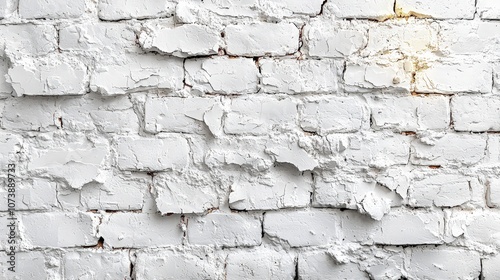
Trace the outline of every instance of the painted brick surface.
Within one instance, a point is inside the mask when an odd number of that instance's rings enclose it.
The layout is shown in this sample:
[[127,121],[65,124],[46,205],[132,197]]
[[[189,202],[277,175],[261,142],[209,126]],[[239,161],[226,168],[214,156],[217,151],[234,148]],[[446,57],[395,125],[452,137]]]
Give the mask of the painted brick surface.
[[494,0],[8,0],[0,0],[0,279],[124,279],[128,280],[193,279],[237,280],[244,279],[499,279],[500,245],[500,56],[500,2]]

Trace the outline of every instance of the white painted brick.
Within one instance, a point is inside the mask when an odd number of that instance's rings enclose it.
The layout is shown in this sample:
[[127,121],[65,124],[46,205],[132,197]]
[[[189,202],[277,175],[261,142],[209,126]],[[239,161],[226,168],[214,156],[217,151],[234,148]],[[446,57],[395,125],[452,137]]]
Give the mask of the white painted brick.
[[500,17],[500,4],[498,1],[492,0],[478,0],[476,4],[478,13],[482,19],[499,19]]
[[348,144],[342,154],[349,164],[359,165],[382,166],[389,166],[397,164],[407,164],[410,153],[410,142],[411,138],[403,135],[382,134],[374,133],[363,137],[355,136],[350,137]]
[[11,17],[13,13],[17,10],[17,4],[18,4],[17,0],[7,0],[0,2],[0,19],[7,18]]
[[390,24],[378,24],[369,26],[368,35],[368,42],[366,48],[362,51],[372,55],[388,53],[396,50],[403,53],[411,55],[415,55],[415,53],[423,53],[438,49],[438,36],[439,28],[426,22],[422,23],[418,21],[413,21],[394,22]]
[[267,236],[279,243],[284,243],[292,247],[314,246],[332,244],[341,240],[341,226],[339,217],[337,212],[316,210],[305,210],[281,212],[267,212],[264,216],[264,231]]
[[114,248],[120,248],[127,247],[136,248],[156,246],[162,247],[170,245],[180,245],[182,240],[183,233],[181,229],[181,224],[180,216],[176,215],[168,216],[162,216],[158,214],[132,213],[119,212],[104,216],[102,222],[99,226],[99,230],[98,235],[103,237],[106,244]]
[[467,250],[443,247],[416,247],[414,248],[407,248],[408,262],[408,277],[415,279],[476,279],[479,275],[481,270],[480,257],[479,253],[473,251]]
[[251,175],[241,174],[237,180],[232,184],[229,196],[229,205],[231,209],[242,210],[270,210],[284,208],[305,207],[309,205],[310,197],[312,190],[312,183],[310,179],[310,174],[303,174],[295,169],[282,167],[277,167],[262,175],[257,178]]
[[336,17],[341,18],[351,18],[370,19],[383,20],[394,16],[393,5],[394,7],[394,0],[335,0],[331,2],[327,2],[328,7]]
[[132,27],[124,23],[83,23],[81,24],[65,25],[61,26],[59,34],[59,46],[61,50],[74,51],[81,51],[98,53],[102,55],[110,56],[111,62],[115,58],[116,54],[121,54],[124,50],[131,51],[136,51],[140,48],[135,44],[136,36]]
[[[213,23],[213,19],[212,15],[217,15],[224,18],[229,18],[233,17],[240,18],[255,18],[259,16],[259,11],[257,8],[265,1],[253,0],[227,0],[229,1],[213,0],[200,1],[194,0],[190,0],[188,1],[181,1],[176,5],[175,14],[176,21],[183,23],[200,23],[211,24]],[[265,9],[268,14],[270,9]]]
[[479,162],[485,157],[486,139],[483,135],[458,134],[445,134],[442,138],[436,139],[435,143],[425,143],[418,139],[413,141],[412,144],[411,163],[417,165],[438,165],[442,166],[449,165],[453,166],[460,165],[471,165]]
[[[16,209],[21,210],[48,210],[59,207],[56,196],[56,183],[45,179],[35,178],[31,179],[21,178],[18,177],[16,181]],[[8,195],[7,188],[0,190],[0,196],[4,201],[8,201]],[[5,203],[0,206],[0,211],[7,211],[7,204]],[[7,163],[1,165],[7,167]]]
[[482,274],[484,278],[484,280],[489,280],[498,279],[500,276],[500,266],[499,268],[498,264],[500,261],[500,255],[496,255],[496,256],[485,259],[482,260]]
[[366,119],[365,115],[366,110],[362,103],[357,98],[347,97],[328,97],[330,98],[315,99],[311,99],[299,107],[301,107],[301,116],[300,125],[303,130],[317,133],[321,135],[326,135],[335,132],[354,132],[360,130],[363,124]]
[[23,143],[22,138],[16,135],[8,133],[3,133],[3,131],[0,135],[0,163],[3,168],[7,168],[7,164],[15,164],[18,160],[16,154],[21,152]]
[[178,170],[185,168],[188,163],[189,146],[187,140],[176,135],[165,138],[156,138],[120,137],[116,139],[117,159],[117,165],[122,170],[133,170],[160,171],[169,169]]
[[[207,126],[205,122],[205,118],[210,118],[209,114],[213,108],[217,108],[222,106],[219,98],[206,98],[196,97],[192,98],[162,97],[149,97],[145,104],[145,130],[152,133],[167,132],[192,133],[199,134],[205,134]],[[218,119],[218,123],[222,123],[222,119]]]
[[448,220],[447,226],[453,238],[462,238],[472,243],[480,243],[484,245],[491,245],[497,247],[500,243],[498,240],[500,229],[500,214],[497,210],[490,210],[463,211],[453,211]]
[[222,42],[220,32],[212,27],[195,24],[186,24],[178,27],[170,28],[158,28],[148,31],[144,31],[140,34],[139,41],[143,49],[150,51],[154,51],[179,57],[185,57],[217,54]]
[[488,134],[487,142],[485,152],[484,166],[498,166],[500,163],[500,135],[494,134]]
[[262,77],[261,76],[262,89],[264,93],[284,93],[288,94],[309,93],[319,94],[322,93],[336,93],[338,89],[337,81],[340,65],[334,61],[330,60],[306,60],[286,59],[278,60],[264,59],[259,61]]
[[308,55],[314,57],[341,58],[351,55],[361,50],[366,45],[367,41],[364,30],[357,30],[356,26],[350,25],[346,25],[344,22],[338,21],[315,20],[306,25],[303,31],[307,40],[306,46],[308,50]]
[[475,0],[460,0],[452,2],[446,1],[437,1],[413,0],[396,0],[395,8],[397,15],[402,17],[405,16],[428,17],[438,19],[473,19],[476,9],[475,4]]
[[103,20],[113,20],[111,21],[127,19],[140,19],[160,17],[164,17],[173,14],[175,7],[176,1],[166,0],[150,0],[146,1],[134,0],[99,0],[98,8],[99,14],[99,18]]
[[180,250],[142,251],[138,252],[135,268],[135,275],[137,280],[164,279],[223,279],[224,272],[223,270],[224,262],[219,258],[212,249],[205,248],[196,248],[192,250]]
[[128,279],[130,272],[130,262],[127,251],[114,251],[110,252],[98,251],[70,251],[65,253],[63,258],[64,278],[69,280],[86,279]]
[[2,127],[6,129],[15,131],[19,130],[48,131],[51,126],[55,126],[54,116],[56,109],[55,101],[53,99],[45,97],[30,97],[28,98],[12,98],[7,100],[5,107],[2,113]]
[[85,12],[86,5],[84,0],[59,1],[57,0],[19,0],[19,6],[18,8],[19,14],[22,18],[33,19],[48,19],[71,18],[76,18],[82,16]]
[[417,180],[412,183],[409,194],[409,201],[411,206],[416,207],[453,207],[462,205],[472,200],[472,185],[480,183],[474,178],[456,174],[441,174],[439,175],[428,175],[424,180]]
[[52,56],[45,60],[37,59],[29,62],[25,65],[14,65],[8,71],[7,82],[11,84],[17,96],[28,95],[81,95],[86,93],[87,69],[83,63],[75,59],[62,56]]
[[[92,182],[99,182],[103,179],[104,171],[107,167],[107,160],[109,149],[107,142],[101,141],[90,142],[86,139],[80,139],[77,141],[65,143],[61,141],[56,147],[38,147],[31,150],[31,159],[27,166],[29,171],[45,173],[56,178],[60,178],[70,187],[76,189],[80,189],[86,184]],[[48,138],[53,141],[55,139]]]
[[500,131],[500,121],[497,116],[500,116],[500,99],[491,97],[471,96],[457,96],[452,98],[452,114],[454,125],[454,129],[458,131],[472,131],[476,132],[485,131]]
[[352,242],[360,242],[366,244],[407,245],[430,244],[439,244],[443,243],[444,227],[444,216],[442,212],[438,211],[429,212],[423,211],[413,211],[405,209],[393,209],[379,221],[375,221],[364,215],[351,211],[346,211],[342,212],[342,230],[344,233],[344,240]]
[[281,99],[272,98],[265,96],[255,96],[251,97],[243,97],[232,99],[230,110],[227,114],[223,122],[224,132],[228,134],[236,134],[265,135],[271,130],[276,130],[291,129],[296,125],[297,113],[297,104],[290,98]]
[[15,272],[8,270],[10,266],[8,262],[11,256],[6,255],[6,252],[0,252],[0,256],[4,261],[5,265],[0,268],[0,277],[3,279],[34,279],[32,278],[41,279],[50,279],[50,277],[58,277],[58,275],[50,275],[50,271],[46,265],[46,258],[45,256],[46,252],[32,251],[26,252],[15,252]]
[[486,199],[487,197],[487,203],[489,207],[491,207],[500,208],[500,179],[498,178],[489,178],[487,183],[488,185]]
[[365,273],[358,264],[349,262],[347,263],[336,263],[335,257],[326,252],[320,252],[302,253],[300,254],[298,260],[298,269],[299,279],[352,279],[367,280],[371,278]]
[[479,93],[490,93],[492,90],[492,79],[493,75],[491,66],[484,63],[463,63],[461,64],[434,64],[425,69],[416,72],[415,81],[415,91],[421,93],[441,93],[450,94],[462,92]]
[[383,92],[390,92],[388,93],[397,92],[408,93],[410,90],[411,76],[407,64],[403,63],[398,63],[389,65],[367,64],[348,64],[344,74],[345,86],[345,90],[349,92],[361,93],[368,92],[373,92],[373,90],[379,90]]
[[450,124],[450,112],[449,99],[442,96],[428,96],[388,97],[373,96],[367,100],[371,111],[371,118],[373,122],[372,128],[377,129],[394,129],[398,131],[416,131],[432,129],[433,130],[444,130],[448,128]]
[[268,5],[272,7],[276,6],[276,9],[282,8],[283,9],[289,11],[294,14],[309,15],[313,16],[319,14],[321,10],[323,4],[323,0],[311,0],[306,2],[299,0],[265,0],[260,2],[264,9]]
[[143,178],[127,178],[124,176],[120,176],[112,174],[106,178],[102,184],[98,183],[92,183],[88,184],[81,190],[79,200],[85,210],[141,210],[144,206],[144,192],[148,189],[150,181]]
[[252,59],[242,58],[236,58],[216,57],[214,58],[186,60],[185,65],[186,76],[185,78],[186,84],[192,86],[193,90],[205,93],[234,94],[257,93],[258,77],[259,73],[258,68]]
[[300,171],[313,170],[319,165],[317,160],[305,149],[301,146],[299,141],[295,139],[291,139],[285,136],[281,136],[267,142],[265,151],[275,162],[282,163],[291,164]]
[[182,60],[175,58],[165,58],[160,56],[150,55],[139,55],[137,56],[129,56],[125,63],[110,65],[106,63],[99,64],[91,75],[90,86],[90,90],[106,95],[113,95],[130,93],[152,89],[161,90],[169,92],[182,89],[183,85],[183,75]]
[[159,174],[153,177],[153,183],[156,193],[156,205],[161,214],[180,213],[202,213],[210,209],[218,207],[217,183],[215,182],[206,174],[191,172],[185,172],[182,176],[171,174]]
[[228,213],[214,212],[203,216],[188,218],[187,237],[190,244],[203,245],[212,245],[220,247],[257,246],[261,244],[261,221],[259,216],[247,215],[240,213]]
[[29,24],[21,24],[19,25],[4,25],[0,26],[0,45],[1,49],[0,54],[2,54],[6,51],[16,54],[41,55],[47,54],[57,49],[57,33],[55,27],[51,25],[47,25],[39,24],[41,25]]
[[7,80],[5,76],[8,72],[9,67],[9,63],[7,59],[1,58],[0,59],[0,98],[5,97],[11,96],[13,89],[11,85]]
[[500,23],[493,21],[485,22],[481,21],[475,22],[476,21],[462,22],[455,22],[443,23],[441,26],[439,48],[448,54],[469,55],[477,55],[482,58],[484,54],[489,54],[498,55],[500,52],[498,48],[498,43],[495,34],[500,31]]
[[278,279],[289,280],[294,279],[295,273],[295,264],[294,255],[291,254],[285,251],[278,251],[271,249],[266,249],[262,248],[251,251],[237,251],[229,253],[226,261],[227,279],[254,279],[258,280],[263,279]]
[[20,217],[20,232],[24,245],[30,248],[35,247],[49,247],[53,248],[87,246],[97,244],[96,229],[98,218],[96,215],[82,212],[75,213],[51,212],[49,213],[27,213]]
[[[230,25],[225,28],[226,52],[231,55],[250,56],[277,55],[285,55],[295,53],[299,47],[299,30],[293,23],[254,23],[250,24]],[[268,40],[271,36],[274,40]]]

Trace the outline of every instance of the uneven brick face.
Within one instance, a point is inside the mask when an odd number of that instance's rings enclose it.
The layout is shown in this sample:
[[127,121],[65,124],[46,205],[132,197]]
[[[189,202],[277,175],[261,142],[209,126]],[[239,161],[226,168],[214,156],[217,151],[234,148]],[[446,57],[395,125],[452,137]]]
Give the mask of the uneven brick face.
[[[500,213],[500,60],[500,5],[498,0],[51,0],[0,0],[0,186],[0,279],[368,279],[499,279]],[[17,273],[3,265],[10,257],[10,235],[17,237],[15,245]]]

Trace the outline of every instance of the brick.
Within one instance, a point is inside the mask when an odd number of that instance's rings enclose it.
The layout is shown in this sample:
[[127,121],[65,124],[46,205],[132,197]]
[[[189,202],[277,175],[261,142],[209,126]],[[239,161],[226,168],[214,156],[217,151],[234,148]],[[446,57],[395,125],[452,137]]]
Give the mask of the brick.
[[311,99],[299,107],[301,112],[300,125],[303,130],[317,133],[320,135],[326,135],[332,133],[343,132],[341,133],[359,131],[366,120],[366,110],[363,104],[357,98],[347,97],[328,97],[330,98],[315,99]]
[[167,277],[167,279],[223,279],[223,268],[224,264],[222,260],[216,255],[214,251],[208,248],[196,248],[192,250],[187,250],[183,249],[182,251],[164,249],[162,250],[141,251],[137,253],[137,257],[135,269],[136,280],[159,279]]
[[0,273],[0,277],[3,279],[28,279],[32,278],[41,279],[48,279],[50,274],[49,268],[45,264],[47,260],[46,255],[49,255],[45,252],[33,251],[29,251],[25,252],[16,252],[14,258],[15,256],[15,272],[8,270],[10,266],[7,260],[10,260],[11,256],[9,256],[4,252],[0,252],[0,257],[5,260],[5,265],[2,266]]
[[259,249],[251,251],[237,251],[229,253],[226,260],[227,265],[226,267],[228,279],[289,279],[289,280],[294,279],[295,273],[295,259],[293,255],[285,251],[277,251],[270,249]]
[[264,59],[259,61],[262,77],[261,76],[262,90],[266,93],[283,93],[288,94],[311,93],[317,94],[324,93],[334,93],[338,91],[338,86],[337,82],[340,65],[334,61],[328,60],[306,60],[286,59],[278,60]]
[[442,247],[417,247],[413,248],[407,248],[408,262],[408,276],[412,278],[419,279],[475,279],[481,273],[480,255],[476,252],[468,250]]
[[300,171],[314,170],[319,164],[316,158],[313,157],[308,150],[304,149],[297,140],[289,138],[285,136],[281,136],[267,142],[266,145],[265,153],[269,155],[275,162],[280,163],[284,163],[292,165]]
[[145,178],[140,178],[121,176],[117,174],[111,174],[105,179],[103,183],[89,183],[81,190],[80,194],[79,201],[85,210],[141,210],[144,206],[145,191],[148,190],[150,181]]
[[[386,97],[374,96],[368,99],[368,105],[371,110],[371,118],[373,122],[372,127],[377,130],[384,129],[393,129],[399,131],[443,130],[448,128],[450,124],[450,112],[449,99],[442,96],[432,96],[420,97],[416,96],[400,97]],[[455,126],[456,122],[454,118]]]
[[482,19],[499,19],[500,17],[500,4],[498,1],[490,0],[478,0],[476,4],[478,13]]
[[436,139],[434,143],[425,143],[419,140],[414,140],[412,143],[412,149],[410,161],[412,164],[419,165],[436,165],[445,166],[449,165],[453,166],[462,165],[472,165],[478,163],[484,158],[486,145],[486,138],[480,135],[460,134],[446,134],[440,138]]
[[99,18],[103,20],[109,20],[111,21],[129,19],[140,19],[162,17],[172,15],[175,9],[176,1],[166,0],[151,0],[147,1],[129,0],[99,0],[98,8]]
[[345,18],[349,19],[351,18],[368,19],[383,20],[394,16],[393,5],[394,7],[394,1],[390,0],[354,0],[356,1],[348,0],[336,0],[329,3],[328,8],[330,8],[335,16],[339,18]]
[[7,18],[11,17],[13,13],[17,10],[17,1],[13,0],[6,0],[1,2],[0,3],[0,19]]
[[190,85],[194,91],[197,91],[202,93],[235,94],[256,93],[258,90],[258,69],[253,60],[245,58],[236,58],[217,57],[213,58],[188,60],[185,62],[186,84]]
[[427,175],[428,177],[422,180],[415,180],[409,190],[409,201],[411,206],[416,207],[453,207],[462,205],[472,200],[472,184],[478,184],[479,182],[475,178],[454,174],[442,174],[438,175]]
[[49,130],[53,126],[55,127],[54,115],[56,111],[56,106],[55,101],[51,98],[35,96],[34,97],[24,98],[15,98],[7,99],[5,103],[6,104],[2,115],[2,127],[6,129],[15,131],[19,130],[24,131],[40,131],[44,132]]
[[106,95],[117,95],[153,89],[169,92],[174,92],[183,89],[183,74],[182,60],[175,58],[168,58],[152,55],[134,55],[127,57],[126,63],[120,64],[115,64],[99,63],[91,75],[90,86],[90,90]]
[[[146,100],[145,107],[145,130],[151,133],[168,132],[188,133],[201,134],[205,134],[208,126],[205,122],[205,117],[209,118],[208,114],[210,114],[211,110],[217,106],[222,106],[219,98],[206,98],[196,97],[190,98],[166,97],[151,97]],[[219,118],[218,122],[223,122]]]
[[306,25],[303,31],[306,37],[306,44],[308,55],[312,57],[335,58],[343,58],[354,54],[362,49],[367,44],[367,39],[364,30],[357,30],[356,26],[352,25],[348,25],[340,21],[313,20],[310,24]]
[[[438,49],[438,36],[439,30],[437,26],[432,24],[409,20],[410,21],[402,21],[392,22],[389,24],[378,24],[370,25],[368,29],[368,38],[366,47],[363,52],[372,55],[395,52],[394,50],[410,55],[414,55],[416,53],[424,53]],[[418,62],[419,60],[413,61]]]
[[11,85],[7,80],[5,76],[8,72],[9,66],[9,62],[5,59],[4,58],[0,58],[0,98],[5,97],[11,96],[13,89]]
[[18,161],[16,154],[21,152],[22,148],[23,142],[22,138],[13,134],[1,132],[0,135],[0,163],[2,168],[6,168],[8,164],[16,163]]
[[337,212],[319,210],[316,209],[312,210],[304,210],[281,212],[267,212],[264,216],[264,233],[271,239],[278,243],[283,243],[289,246],[294,247],[315,246],[332,244],[337,242],[342,238],[339,232],[341,228],[340,220]]
[[76,213],[50,212],[46,213],[28,213],[20,217],[20,232],[24,245],[30,248],[48,247],[50,248],[73,247],[94,245],[97,244],[96,230],[96,226],[98,222],[98,217],[93,214],[80,212]]
[[407,164],[408,162],[410,150],[410,138],[406,136],[394,134],[383,134],[373,133],[371,134],[367,134],[363,137],[357,136],[350,137],[347,146],[342,149],[341,154],[345,159],[348,164],[359,165],[382,166],[388,166],[400,164]]
[[411,75],[410,74],[408,65],[404,63],[398,63],[396,64],[388,65],[366,64],[348,64],[344,73],[345,89],[348,92],[361,93],[372,92],[375,90],[379,90],[383,92],[395,93],[406,93],[410,92]]
[[119,212],[104,216],[102,222],[99,227],[99,236],[103,237],[105,243],[113,248],[121,248],[125,247],[132,248],[138,248],[156,246],[162,247],[170,245],[180,245],[182,240],[183,233],[180,225],[181,221],[179,215],[165,216],[161,216],[158,214]]
[[64,279],[80,279],[84,278],[107,279],[126,279],[130,274],[130,262],[127,251],[100,252],[84,251],[69,251],[64,254],[63,259]]
[[416,72],[415,79],[415,91],[421,93],[439,93],[450,94],[463,92],[472,93],[490,93],[492,90],[492,68],[488,64],[482,63],[470,64],[472,63],[464,63],[460,64],[434,64],[425,69]]
[[498,246],[498,233],[500,230],[500,213],[495,209],[488,210],[464,211],[455,210],[451,213],[447,223],[447,228],[449,229],[452,238],[463,238],[466,242],[474,244],[479,243],[485,245]]
[[22,18],[33,19],[49,19],[72,18],[77,18],[83,16],[85,12],[86,7],[85,0],[60,1],[54,0],[38,0],[34,1],[28,0],[19,0],[19,4],[18,8],[19,14]]
[[256,18],[259,14],[259,10],[257,9],[261,4],[258,0],[247,0],[243,1],[235,0],[231,0],[224,2],[216,0],[210,0],[208,1],[180,1],[175,7],[175,17],[177,22],[182,23],[197,23],[212,24],[213,22],[208,15],[218,15],[223,18],[228,18],[232,17],[241,18]]
[[302,253],[299,255],[298,262],[298,271],[299,279],[322,279],[326,278],[331,279],[354,279],[367,280],[371,278],[365,273],[358,264],[349,262],[340,264],[336,262],[334,257],[327,252],[323,252]]
[[218,196],[216,190],[218,186],[216,182],[206,174],[203,173],[187,172],[181,175],[167,174],[160,174],[153,177],[153,186],[156,192],[155,200],[158,211],[162,214],[180,213],[202,213],[210,209],[219,207]]
[[487,185],[488,185],[486,197],[488,206],[491,207],[500,208],[500,179],[496,178],[488,178]]
[[500,266],[499,268],[498,264],[500,261],[500,255],[496,255],[496,256],[485,259],[482,259],[482,274],[484,278],[484,280],[489,280],[496,279],[500,277]]
[[360,242],[364,244],[406,245],[433,244],[439,244],[443,243],[444,233],[444,216],[442,212],[436,211],[431,212],[423,211],[413,211],[402,208],[392,210],[379,221],[372,220],[368,217],[352,211],[344,211],[341,217],[342,232],[344,233],[344,240],[351,242]]
[[[104,170],[107,166],[106,158],[109,152],[107,141],[100,141],[91,142],[86,139],[79,139],[72,142],[59,142],[57,147],[37,147],[31,150],[31,159],[28,164],[27,169],[33,172],[41,172],[60,179],[71,188],[80,189],[86,184],[92,182],[100,182],[104,174]],[[53,138],[48,138],[53,141]]]
[[189,146],[187,140],[178,136],[164,138],[158,138],[120,137],[116,139],[116,147],[118,155],[117,160],[117,165],[122,170],[160,171],[169,169],[174,170],[180,170],[186,167],[188,163]]
[[291,129],[295,126],[297,111],[297,105],[293,100],[288,98],[282,99],[270,98],[266,96],[254,96],[252,97],[242,97],[233,99],[230,105],[230,110],[227,114],[223,122],[224,132],[228,134],[233,134],[240,135],[244,134],[255,135],[262,135],[266,134],[271,130]]
[[88,79],[86,66],[80,61],[69,57],[60,56],[56,56],[43,60],[38,58],[33,61],[27,62],[27,65],[14,65],[8,71],[7,78],[7,82],[11,84],[14,91],[17,96],[28,95],[81,95],[85,94],[87,90],[86,85]]
[[309,175],[290,168],[273,168],[267,173],[263,174],[257,178],[251,175],[243,174],[238,177],[231,187],[231,191],[229,195],[229,205],[231,209],[242,210],[273,210],[283,208],[305,207],[309,205],[310,197],[312,190],[312,183]]
[[475,4],[475,0],[460,0],[455,2],[441,1],[436,1],[432,2],[419,0],[396,0],[395,9],[398,16],[402,17],[413,16],[426,18],[427,17],[437,19],[473,19],[476,9]]
[[500,115],[500,99],[490,97],[486,98],[479,96],[458,96],[453,98],[452,99],[452,116],[454,124],[454,129],[457,131],[472,131],[476,132],[487,131],[500,131],[500,122],[498,118]]
[[[309,15],[311,16],[319,14],[321,10],[323,4],[323,0],[313,0],[305,2],[298,0],[266,0],[262,2],[268,5],[275,5],[279,8],[289,11],[293,14],[305,15]],[[266,6],[263,6],[262,9],[266,8]]]
[[477,55],[482,56],[486,54],[498,55],[500,52],[498,48],[498,43],[494,34],[500,31],[500,24],[494,21],[486,22],[481,21],[477,22],[472,21],[468,22],[462,22],[457,22],[444,23],[441,25],[439,45],[441,50],[449,54],[466,55]]
[[217,54],[222,45],[221,35],[219,31],[213,28],[204,25],[192,24],[186,24],[178,27],[168,28],[156,28],[152,30],[141,32],[139,39],[142,48],[148,51],[156,51],[165,54],[172,55],[178,57],[185,57],[207,55]]
[[[4,25],[0,26],[0,45],[2,48],[1,54],[7,51],[17,54],[17,53],[25,55],[44,55],[54,51],[57,47],[57,39],[56,41],[57,33],[55,27],[50,25],[21,24],[17,25]],[[6,50],[3,50],[4,46]]]
[[[45,179],[35,178],[31,179],[19,178],[18,176],[16,183],[16,210],[49,210],[53,208],[59,207],[56,196],[56,183]],[[0,196],[4,201],[8,201],[8,195],[7,188],[0,190]],[[0,206],[0,211],[7,211],[7,204],[5,203]],[[6,163],[1,166],[7,166],[7,163]]]
[[194,217],[188,218],[187,237],[190,244],[203,245],[211,245],[221,247],[257,246],[261,244],[261,218],[257,216],[232,213],[212,212],[204,216]]
[[132,27],[124,23],[81,23],[83,24],[62,25],[59,32],[59,46],[61,50],[81,52],[92,52],[95,57],[100,57],[102,55],[113,57],[108,58],[111,62],[116,58],[116,54],[123,54],[124,51],[128,51],[132,52],[140,50],[139,49],[135,42],[136,40],[136,36]]
[[[299,47],[299,30],[293,23],[251,23],[253,24],[230,25],[225,28],[226,52],[231,55],[242,56],[284,55],[291,54],[297,52]],[[268,40],[271,36],[274,40]]]

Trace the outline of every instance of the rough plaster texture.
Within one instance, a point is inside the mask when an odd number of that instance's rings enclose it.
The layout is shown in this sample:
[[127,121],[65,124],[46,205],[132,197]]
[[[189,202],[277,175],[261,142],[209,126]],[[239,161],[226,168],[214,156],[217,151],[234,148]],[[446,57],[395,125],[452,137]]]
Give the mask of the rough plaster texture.
[[[138,279],[488,279],[500,279],[500,4],[499,0],[146,0],[0,0],[0,162],[1,166],[0,213],[0,279]],[[17,184],[18,249],[16,273],[7,270],[7,186],[6,171],[8,163],[16,163]]]

